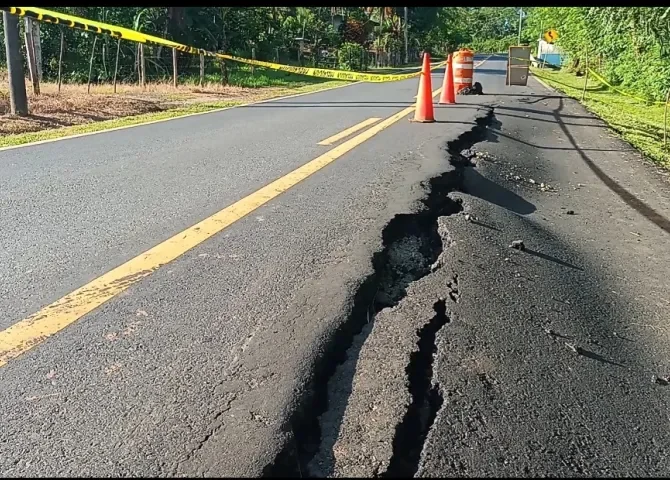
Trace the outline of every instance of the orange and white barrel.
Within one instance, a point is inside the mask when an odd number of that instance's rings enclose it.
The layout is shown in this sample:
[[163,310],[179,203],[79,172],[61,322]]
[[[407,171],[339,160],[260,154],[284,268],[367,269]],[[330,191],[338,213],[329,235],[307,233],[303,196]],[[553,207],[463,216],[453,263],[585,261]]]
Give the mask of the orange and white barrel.
[[463,89],[467,87],[472,87],[473,83],[473,62],[474,52],[468,49],[461,49],[453,56],[453,64],[454,88],[456,95]]

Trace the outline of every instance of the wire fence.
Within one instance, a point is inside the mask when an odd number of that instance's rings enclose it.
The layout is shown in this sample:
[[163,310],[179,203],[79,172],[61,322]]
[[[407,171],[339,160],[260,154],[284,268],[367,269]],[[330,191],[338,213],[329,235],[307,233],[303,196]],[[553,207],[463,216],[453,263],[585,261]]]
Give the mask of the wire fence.
[[[291,77],[295,83],[295,75],[241,64],[236,62],[179,52],[168,47],[137,43],[87,32],[75,31],[56,25],[40,23],[27,17],[20,23],[21,47],[25,70],[34,94],[40,94],[39,82],[57,83],[59,92],[61,84],[88,84],[89,93],[92,85],[112,84],[116,93],[116,85],[137,85],[143,88],[152,83],[172,84],[175,88],[182,84],[218,83],[246,87],[270,86],[274,83],[281,83]],[[404,55],[399,52],[386,52],[361,48],[357,50],[319,49],[302,48],[298,46],[267,48],[260,51],[251,46],[243,51],[218,53],[232,53],[237,56],[291,66],[314,67],[368,72],[382,68],[389,69],[401,67]],[[303,77],[302,81],[313,83],[327,80]],[[420,53],[411,49],[410,58],[418,58]],[[37,29],[37,36],[32,34]]]
[[[633,144],[655,159],[666,161],[670,158],[670,150],[668,132],[670,97],[670,88],[665,93],[665,98],[661,100],[654,99],[651,95],[644,96],[621,87],[606,77],[610,66],[604,57],[599,56],[576,61],[567,58],[559,65],[554,66],[545,64],[535,58],[533,75],[550,83],[569,95],[577,99],[603,118],[616,131],[620,133]],[[568,77],[558,76],[560,72],[572,74]],[[565,82],[560,81],[567,78]]]

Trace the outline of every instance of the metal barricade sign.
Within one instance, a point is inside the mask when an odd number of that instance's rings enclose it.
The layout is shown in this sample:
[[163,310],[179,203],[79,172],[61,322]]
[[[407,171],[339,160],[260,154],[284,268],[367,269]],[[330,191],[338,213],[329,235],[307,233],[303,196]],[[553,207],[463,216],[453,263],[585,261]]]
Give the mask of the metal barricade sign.
[[509,47],[508,63],[506,79],[506,85],[525,86],[527,85],[529,72],[530,58],[530,46],[517,46],[515,47]]

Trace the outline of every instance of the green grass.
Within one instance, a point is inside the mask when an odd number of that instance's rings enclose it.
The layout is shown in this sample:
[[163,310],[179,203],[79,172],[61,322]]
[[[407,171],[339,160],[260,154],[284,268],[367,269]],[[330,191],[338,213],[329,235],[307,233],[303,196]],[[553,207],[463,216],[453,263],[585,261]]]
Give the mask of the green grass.
[[[0,147],[15,146],[33,142],[55,139],[79,134],[99,132],[115,128],[140,124],[147,122],[179,117],[190,114],[210,111],[223,108],[227,108],[246,103],[246,101],[227,101],[203,103],[195,103],[185,106],[162,111],[124,117],[103,121],[77,125],[66,127],[4,136],[0,138]],[[309,93],[349,83],[345,81],[326,81],[320,82],[289,82],[282,84],[278,81],[270,86],[277,87],[283,87],[264,94],[262,90],[253,98],[253,102],[289,95],[303,93]]]
[[[602,84],[590,76],[587,86],[585,99],[583,103],[587,109],[602,119],[622,138],[642,152],[649,158],[665,168],[670,170],[670,148],[663,146],[664,124],[664,105],[648,104],[621,94]],[[584,77],[578,77],[569,72],[530,68],[534,75],[559,91],[573,98],[581,99],[584,82]]]
[[[229,75],[228,79],[230,85],[248,88],[285,87],[301,87],[326,83],[331,80],[323,78],[311,77],[280,71],[256,67],[252,76],[251,71],[251,66],[247,65],[238,65],[233,68],[229,68]],[[221,74],[218,70],[216,73],[205,73],[205,82],[221,83]],[[195,84],[199,83],[199,76],[190,76],[180,79],[181,84]]]

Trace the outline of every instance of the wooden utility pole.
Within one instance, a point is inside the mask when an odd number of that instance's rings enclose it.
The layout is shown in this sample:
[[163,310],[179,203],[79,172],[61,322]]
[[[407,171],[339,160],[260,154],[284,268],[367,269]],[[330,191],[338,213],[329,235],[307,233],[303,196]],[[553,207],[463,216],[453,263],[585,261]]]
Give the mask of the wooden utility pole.
[[18,17],[14,16],[7,12],[3,12],[3,16],[5,44],[9,82],[10,106],[10,113],[18,115],[28,115],[28,105],[25,80],[20,49],[20,38],[18,24],[19,22]]

